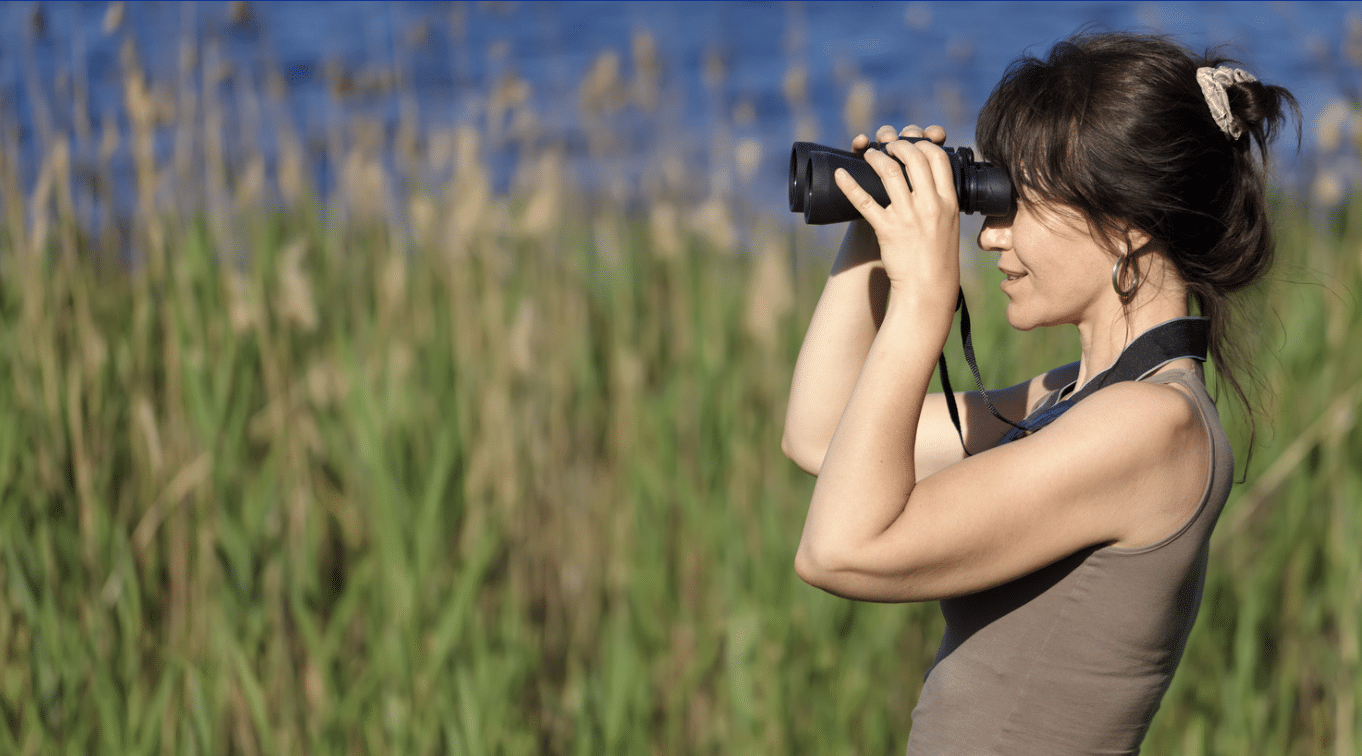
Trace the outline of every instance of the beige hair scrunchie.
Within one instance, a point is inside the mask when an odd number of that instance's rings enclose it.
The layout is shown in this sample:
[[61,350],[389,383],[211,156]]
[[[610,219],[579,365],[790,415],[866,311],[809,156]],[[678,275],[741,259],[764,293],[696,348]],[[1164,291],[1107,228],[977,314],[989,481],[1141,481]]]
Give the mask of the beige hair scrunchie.
[[1198,68],[1196,77],[1216,124],[1230,139],[1237,140],[1244,132],[1243,127],[1230,110],[1226,89],[1231,84],[1258,81],[1255,77],[1243,70],[1226,66],[1216,68],[1204,67]]

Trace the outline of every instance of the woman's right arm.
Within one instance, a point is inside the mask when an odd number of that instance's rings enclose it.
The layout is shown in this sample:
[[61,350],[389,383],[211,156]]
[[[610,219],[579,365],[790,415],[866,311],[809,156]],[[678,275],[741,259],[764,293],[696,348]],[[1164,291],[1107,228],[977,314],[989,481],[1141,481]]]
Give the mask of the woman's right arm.
[[879,256],[879,247],[873,230],[864,220],[856,220],[850,224],[810,323],[798,356],[792,381],[782,444],[784,453],[803,469],[816,475],[875,337],[887,303],[889,283]]

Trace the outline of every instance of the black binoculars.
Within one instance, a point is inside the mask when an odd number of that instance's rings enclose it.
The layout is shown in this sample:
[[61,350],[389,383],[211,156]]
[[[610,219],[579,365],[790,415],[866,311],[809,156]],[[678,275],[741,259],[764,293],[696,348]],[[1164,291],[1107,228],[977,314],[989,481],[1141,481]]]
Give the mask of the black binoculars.
[[[792,149],[789,178],[789,200],[791,212],[803,212],[806,224],[819,225],[847,222],[862,217],[833,180],[834,170],[843,168],[884,208],[890,202],[880,176],[861,156],[851,152],[810,142],[795,142]],[[964,213],[1000,216],[1009,214],[1013,203],[1012,186],[1005,170],[986,162],[975,162],[973,151],[968,147],[944,148],[949,157],[960,210]],[[884,144],[872,142],[868,147],[884,151]],[[922,137],[903,137],[910,141],[921,141]]]

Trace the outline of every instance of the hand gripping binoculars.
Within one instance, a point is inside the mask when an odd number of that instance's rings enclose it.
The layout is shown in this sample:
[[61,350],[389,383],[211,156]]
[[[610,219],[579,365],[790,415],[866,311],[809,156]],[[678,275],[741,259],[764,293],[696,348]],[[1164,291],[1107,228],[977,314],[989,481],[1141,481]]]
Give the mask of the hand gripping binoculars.
[[[795,142],[792,149],[789,178],[789,202],[791,212],[803,212],[806,224],[821,225],[840,223],[858,219],[862,216],[833,181],[836,168],[844,168],[883,208],[889,204],[889,197],[879,176],[863,157],[851,152],[810,142]],[[1013,205],[1012,186],[1005,170],[986,162],[975,162],[973,150],[966,147],[947,148],[960,210],[967,214],[977,213],[988,216],[1008,215]],[[885,151],[885,145],[873,141],[868,147]],[[921,137],[903,137],[911,141],[922,141]]]

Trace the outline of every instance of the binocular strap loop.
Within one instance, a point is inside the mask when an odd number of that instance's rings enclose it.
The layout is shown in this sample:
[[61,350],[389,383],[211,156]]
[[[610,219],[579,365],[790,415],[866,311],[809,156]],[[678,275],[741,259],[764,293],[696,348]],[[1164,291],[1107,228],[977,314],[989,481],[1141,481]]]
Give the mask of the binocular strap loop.
[[[962,288],[958,293],[957,310],[961,313],[960,326],[961,340],[966,361],[971,370],[981,397],[986,407],[994,417],[1018,430],[1025,430],[1022,426],[1002,416],[990,400],[984,388],[972,345],[971,328],[967,307]],[[966,456],[972,455],[965,442],[957,404],[949,380],[944,351],[938,361],[941,385],[946,399],[948,412],[960,438],[962,448]]]

